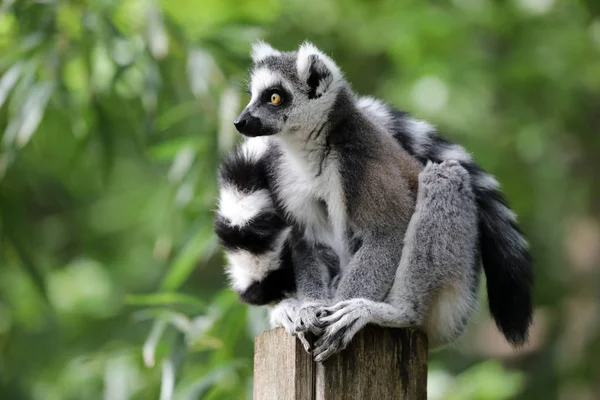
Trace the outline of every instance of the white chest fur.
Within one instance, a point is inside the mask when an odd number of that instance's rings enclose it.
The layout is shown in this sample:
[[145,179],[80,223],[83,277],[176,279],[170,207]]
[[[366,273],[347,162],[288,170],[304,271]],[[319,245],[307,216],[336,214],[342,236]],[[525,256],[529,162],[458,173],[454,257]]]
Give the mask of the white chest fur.
[[321,163],[321,157],[316,154],[299,151],[287,145],[282,144],[283,157],[277,167],[277,176],[275,188],[286,212],[305,227],[306,236],[309,241],[325,243],[332,247],[338,255],[342,267],[347,264],[349,258],[346,234],[346,210],[339,168],[335,159],[330,158],[326,161]]

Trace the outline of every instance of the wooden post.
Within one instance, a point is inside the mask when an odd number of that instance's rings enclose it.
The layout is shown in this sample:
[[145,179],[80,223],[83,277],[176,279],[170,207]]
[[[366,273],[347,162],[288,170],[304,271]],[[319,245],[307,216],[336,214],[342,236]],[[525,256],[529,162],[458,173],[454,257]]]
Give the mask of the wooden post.
[[256,337],[255,342],[254,367],[254,377],[253,400],[313,400],[315,391],[315,364],[311,357],[305,350],[298,339],[290,335],[282,328],[278,328],[263,333]]
[[350,345],[343,351],[331,357],[323,364],[315,363],[310,355],[306,353],[299,341],[280,328],[264,332],[255,339],[254,373],[254,400],[362,400],[366,399],[385,400],[425,400],[427,379],[427,341],[425,335],[413,329],[388,329],[372,326],[367,326],[357,334]]

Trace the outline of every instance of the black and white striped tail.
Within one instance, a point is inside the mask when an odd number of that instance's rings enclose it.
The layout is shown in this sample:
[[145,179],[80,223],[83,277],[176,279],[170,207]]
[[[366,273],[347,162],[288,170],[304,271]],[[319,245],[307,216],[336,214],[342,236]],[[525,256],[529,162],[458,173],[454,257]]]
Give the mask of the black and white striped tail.
[[252,305],[265,305],[282,299],[295,290],[295,283],[289,239],[290,229],[275,212],[267,180],[265,145],[260,138],[248,140],[226,158],[221,165],[219,171],[219,206],[214,223],[214,228],[225,250],[228,261],[227,270],[232,288],[239,293],[242,300]]
[[515,213],[511,210],[500,189],[497,180],[476,164],[469,154],[460,146],[449,142],[438,135],[434,127],[426,122],[417,120],[405,113],[397,111],[374,99],[364,98],[359,101],[359,105],[375,120],[387,121],[388,127],[404,149],[424,163],[429,160],[438,163],[449,159],[457,160],[469,171],[479,209],[480,250],[487,281],[488,300],[490,311],[497,325],[509,342],[516,346],[521,345],[526,341],[532,320],[533,263],[526,240],[517,223]]

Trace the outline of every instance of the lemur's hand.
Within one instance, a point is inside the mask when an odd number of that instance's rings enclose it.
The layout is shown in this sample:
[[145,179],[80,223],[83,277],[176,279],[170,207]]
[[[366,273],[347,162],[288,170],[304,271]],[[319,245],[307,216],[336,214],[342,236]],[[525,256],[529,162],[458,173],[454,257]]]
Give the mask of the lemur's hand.
[[316,362],[323,362],[332,355],[346,348],[358,331],[371,321],[371,316],[369,312],[369,307],[374,303],[364,299],[353,299],[340,302],[332,306],[319,309],[319,322],[324,328],[322,335],[316,343],[313,353]]
[[[319,310],[328,304],[324,302],[315,301],[302,304],[298,311],[294,322],[295,328],[295,334],[302,335],[309,332],[316,336],[320,336],[323,332],[323,325],[318,318]],[[310,346],[305,345],[305,349],[310,352]]]
[[271,328],[282,327],[285,329],[288,334],[295,335],[295,328],[294,321],[296,320],[299,304],[297,300],[293,299],[285,299],[280,302],[271,310],[270,315]]
[[285,299],[276,305],[272,310],[270,314],[270,320],[272,328],[279,327],[283,327],[289,335],[297,336],[308,353],[310,351],[311,345],[306,336],[306,332],[298,332],[296,329],[296,322],[298,319],[300,308],[300,303],[295,299]]

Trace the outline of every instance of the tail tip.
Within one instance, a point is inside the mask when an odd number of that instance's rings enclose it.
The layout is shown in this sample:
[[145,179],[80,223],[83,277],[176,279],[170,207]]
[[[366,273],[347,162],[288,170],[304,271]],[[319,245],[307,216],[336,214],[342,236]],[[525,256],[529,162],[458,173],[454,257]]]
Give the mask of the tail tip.
[[532,309],[530,305],[521,306],[520,312],[510,316],[513,318],[507,318],[509,315],[494,315],[496,324],[498,328],[502,333],[508,342],[516,349],[523,347],[529,341],[530,328],[533,322]]

